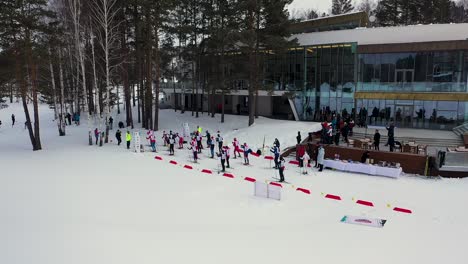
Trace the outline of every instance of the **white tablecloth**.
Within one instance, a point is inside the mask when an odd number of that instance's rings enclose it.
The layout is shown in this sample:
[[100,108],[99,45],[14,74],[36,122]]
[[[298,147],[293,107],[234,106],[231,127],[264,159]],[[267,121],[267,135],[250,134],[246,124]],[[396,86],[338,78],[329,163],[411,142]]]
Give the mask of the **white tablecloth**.
[[347,163],[344,162],[340,160],[324,160],[324,167],[332,168],[338,170],[345,171]]
[[377,176],[384,176],[388,177],[397,178],[402,174],[402,168],[393,168],[383,167],[372,165],[360,163],[348,163],[338,160],[324,160],[324,167],[332,168],[337,170],[351,172],[359,173]]
[[402,174],[402,168],[389,168],[387,167],[373,166],[376,167],[376,175],[380,176],[384,176],[388,177],[397,178]]
[[370,165],[361,163],[348,163],[346,167],[346,171],[352,172],[363,173],[363,174],[376,175],[376,170],[375,166]]

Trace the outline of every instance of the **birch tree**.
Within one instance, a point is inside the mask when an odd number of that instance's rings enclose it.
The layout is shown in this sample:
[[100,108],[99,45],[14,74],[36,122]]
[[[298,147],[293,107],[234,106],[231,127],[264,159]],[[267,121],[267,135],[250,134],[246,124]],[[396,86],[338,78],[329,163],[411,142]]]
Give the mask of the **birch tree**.
[[[76,80],[78,84],[81,76],[82,93],[83,99],[83,113],[87,114],[88,132],[88,140],[90,145],[92,145],[90,114],[88,111],[88,107],[86,81],[85,61],[84,48],[84,40],[82,31],[81,16],[82,5],[80,0],[65,0],[68,8],[73,28],[74,44],[75,48],[75,52],[77,60],[76,75]],[[78,91],[75,95],[76,101],[79,103]],[[76,110],[80,112],[79,104],[78,105]]]
[[111,51],[115,49],[118,42],[118,34],[119,22],[115,20],[120,10],[116,4],[118,0],[95,0],[92,8],[93,18],[94,21],[99,34],[97,34],[98,38],[98,42],[103,52],[104,56],[105,81],[106,83],[105,92],[106,96],[104,105],[105,109],[106,128],[105,139],[105,143],[108,143],[109,126],[110,108],[110,92],[112,87],[110,78],[113,71],[117,65],[111,63]]
[[61,105],[60,110],[62,111],[58,112],[57,95],[57,90],[55,81],[55,77],[54,68],[52,62],[52,53],[50,47],[48,47],[49,63],[49,67],[51,78],[51,82],[53,93],[53,99],[54,107],[55,119],[57,123],[59,134],[61,136],[65,136],[64,114],[63,113],[63,105]]

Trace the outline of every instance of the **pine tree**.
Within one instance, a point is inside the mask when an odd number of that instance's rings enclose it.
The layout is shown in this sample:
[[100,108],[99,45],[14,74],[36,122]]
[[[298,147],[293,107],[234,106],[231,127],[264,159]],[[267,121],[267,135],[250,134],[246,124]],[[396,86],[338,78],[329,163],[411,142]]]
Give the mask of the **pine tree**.
[[380,26],[394,26],[399,24],[400,22],[400,17],[399,0],[381,0],[378,5],[377,8],[376,13],[376,17]]
[[399,24],[404,25],[408,25],[422,23],[421,9],[422,9],[424,5],[424,1],[418,0],[400,0],[399,4],[400,16],[398,25]]
[[243,53],[248,57],[249,73],[249,93],[248,97],[249,107],[249,126],[254,123],[257,106],[258,91],[262,83],[263,61],[265,58],[262,54],[262,50],[265,51],[271,50],[273,52],[283,52],[292,46],[296,45],[295,41],[287,41],[290,35],[289,28],[290,20],[288,19],[289,15],[286,6],[292,2],[292,0],[266,0],[262,1],[256,0],[244,0],[240,2],[239,9],[242,10],[243,23],[240,41],[246,45],[242,49]]
[[357,6],[357,10],[366,12],[368,16],[375,15],[376,7],[376,2],[372,0],[364,0]]
[[[11,50],[15,58],[15,62],[13,66],[15,69],[15,78],[21,94],[23,108],[25,113],[26,121],[26,126],[28,130],[33,150],[41,150],[42,146],[40,136],[40,125],[38,105],[39,81],[39,67],[42,62],[47,63],[41,56],[42,50],[39,42],[44,34],[50,30],[48,24],[44,21],[49,21],[54,18],[55,14],[47,9],[47,0],[25,0],[21,1],[9,0],[3,0],[0,5],[0,46],[2,50]],[[33,113],[34,123],[30,113],[28,103],[30,95],[32,95]]]
[[347,13],[351,12],[354,8],[351,0],[332,0],[332,15],[346,14]]

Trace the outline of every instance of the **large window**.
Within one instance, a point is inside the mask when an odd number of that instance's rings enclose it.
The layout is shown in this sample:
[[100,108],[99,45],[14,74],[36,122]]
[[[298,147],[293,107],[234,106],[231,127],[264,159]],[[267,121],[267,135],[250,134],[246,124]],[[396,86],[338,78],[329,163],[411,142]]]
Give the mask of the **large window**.
[[[364,122],[371,125],[386,125],[390,122],[394,122],[397,127],[421,128],[430,129],[437,129],[450,130],[456,126],[468,121],[467,102],[449,101],[430,101],[408,100],[372,100],[360,99],[356,101],[358,113],[362,113],[364,108],[368,111],[365,120],[358,120],[358,122]],[[358,115],[358,119],[364,118],[362,115]]]
[[354,93],[356,89],[355,85],[357,80],[357,70],[354,64],[357,60],[355,44],[335,44],[331,45],[325,45],[302,47],[289,50],[286,54],[268,54],[265,64],[265,78],[264,83],[268,83],[277,89],[286,90],[293,90],[296,95],[295,104],[301,118],[305,120],[319,120],[323,118],[320,112],[325,115],[331,115],[332,112],[339,113],[346,109],[345,113],[351,113],[354,103]]
[[369,54],[359,54],[359,71],[358,90],[365,91],[390,91],[413,92],[467,92],[467,79],[468,55],[461,51],[454,51],[446,52],[442,51],[440,52],[397,53]]

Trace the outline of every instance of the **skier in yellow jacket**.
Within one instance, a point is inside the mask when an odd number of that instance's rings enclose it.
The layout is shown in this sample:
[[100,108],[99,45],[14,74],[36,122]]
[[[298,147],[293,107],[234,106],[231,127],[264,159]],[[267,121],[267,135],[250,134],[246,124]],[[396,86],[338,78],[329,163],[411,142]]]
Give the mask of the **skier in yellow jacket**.
[[126,136],[127,149],[130,149],[130,145],[132,137],[129,131],[127,131]]

